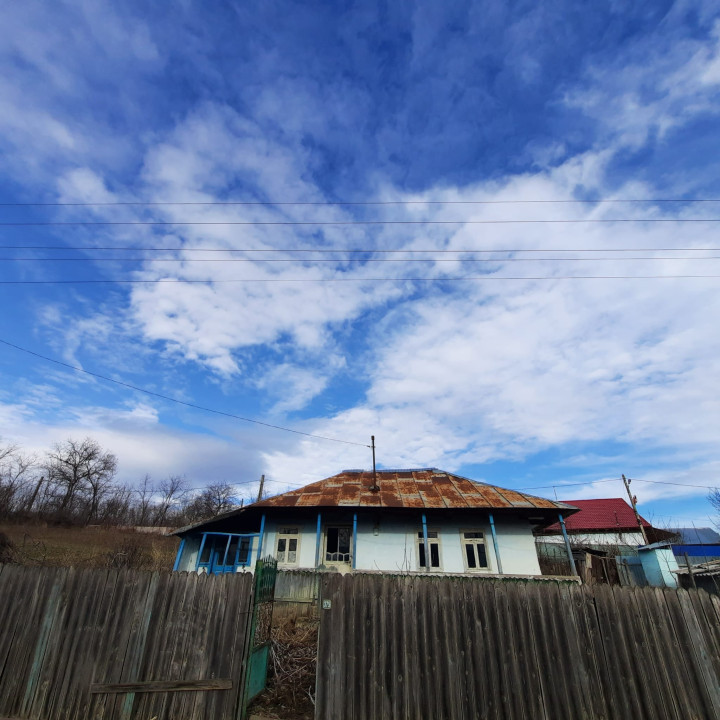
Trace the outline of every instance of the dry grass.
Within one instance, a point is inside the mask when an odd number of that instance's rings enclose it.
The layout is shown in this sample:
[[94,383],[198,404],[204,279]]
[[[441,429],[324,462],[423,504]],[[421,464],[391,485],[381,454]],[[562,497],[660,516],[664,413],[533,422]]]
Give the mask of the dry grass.
[[317,651],[318,621],[313,618],[294,618],[276,621],[271,632],[271,646],[268,667],[268,683],[266,688],[252,703],[250,710],[268,717],[282,718],[286,720],[310,720],[314,719]]
[[131,567],[152,570],[172,570],[179,539],[115,528],[46,526],[38,524],[0,524],[0,533],[5,535],[12,545],[12,555],[9,559],[19,564],[41,566],[108,567]]

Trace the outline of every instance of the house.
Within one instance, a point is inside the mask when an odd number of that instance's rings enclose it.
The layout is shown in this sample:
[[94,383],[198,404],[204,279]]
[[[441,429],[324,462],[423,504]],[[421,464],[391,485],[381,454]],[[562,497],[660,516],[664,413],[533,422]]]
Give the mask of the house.
[[[645,531],[647,541],[640,530],[633,508],[623,498],[607,498],[583,500],[565,500],[564,503],[579,508],[580,511],[568,518],[564,525],[573,545],[600,550],[610,547],[618,550],[617,554],[636,553],[637,547],[652,542],[673,538],[673,533],[654,528],[645,518],[640,517],[640,521]],[[536,532],[539,541],[539,552],[552,555],[553,546],[563,542],[562,528],[558,522]],[[564,556],[564,549],[557,554]]]
[[689,562],[693,565],[703,565],[720,559],[720,536],[713,528],[704,527],[694,528],[669,528],[669,532],[675,533],[676,538],[672,549],[680,564]]
[[174,569],[215,573],[251,570],[257,558],[270,554],[277,559],[279,568],[351,571],[470,573],[541,575],[532,530],[545,527],[577,511],[569,505],[478,482],[434,468],[376,471],[348,470],[331,477],[181,529],[174,533],[182,538]]

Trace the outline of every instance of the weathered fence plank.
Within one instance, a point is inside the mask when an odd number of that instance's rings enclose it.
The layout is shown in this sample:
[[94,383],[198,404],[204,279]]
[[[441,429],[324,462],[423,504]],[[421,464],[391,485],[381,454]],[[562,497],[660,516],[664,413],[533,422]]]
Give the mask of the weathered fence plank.
[[427,718],[438,720],[530,720],[569,717],[591,720],[654,720],[720,717],[720,603],[702,591],[669,590],[496,580],[365,574],[344,577],[332,574],[321,579],[321,599],[332,602],[328,609],[321,609],[316,706],[316,720],[359,720]]
[[194,717],[236,720],[242,695],[247,645],[247,620],[252,604],[252,578],[251,574],[202,577],[178,573],[0,566],[0,716],[34,720],[133,720],[143,718],[190,720]]

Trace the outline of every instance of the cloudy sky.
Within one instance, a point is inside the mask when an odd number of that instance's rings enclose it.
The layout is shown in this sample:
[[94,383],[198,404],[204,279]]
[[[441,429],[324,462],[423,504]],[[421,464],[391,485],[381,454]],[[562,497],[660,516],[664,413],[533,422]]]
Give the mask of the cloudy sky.
[[573,3],[446,2],[442,3],[248,2],[150,4],[31,1],[5,4],[0,35],[0,341],[0,368],[0,436],[39,453],[63,438],[91,436],[118,455],[122,480],[183,474],[194,487],[227,480],[251,496],[263,472],[273,493],[371,462],[368,444],[374,433],[380,467],[442,467],[472,478],[562,499],[621,496],[620,473],[631,476],[644,515],[659,525],[710,523],[706,487],[720,484],[720,240],[720,89],[720,13],[712,2]]

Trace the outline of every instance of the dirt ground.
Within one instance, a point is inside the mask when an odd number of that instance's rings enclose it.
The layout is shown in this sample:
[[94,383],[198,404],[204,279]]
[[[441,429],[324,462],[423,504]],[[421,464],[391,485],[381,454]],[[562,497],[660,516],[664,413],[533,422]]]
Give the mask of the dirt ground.
[[139,533],[132,530],[98,527],[70,527],[35,524],[14,524],[2,523],[0,527],[0,541],[5,536],[11,544],[3,549],[5,558],[13,562],[26,565],[92,567],[129,567],[151,570],[172,570],[179,542],[178,538],[152,534]]

